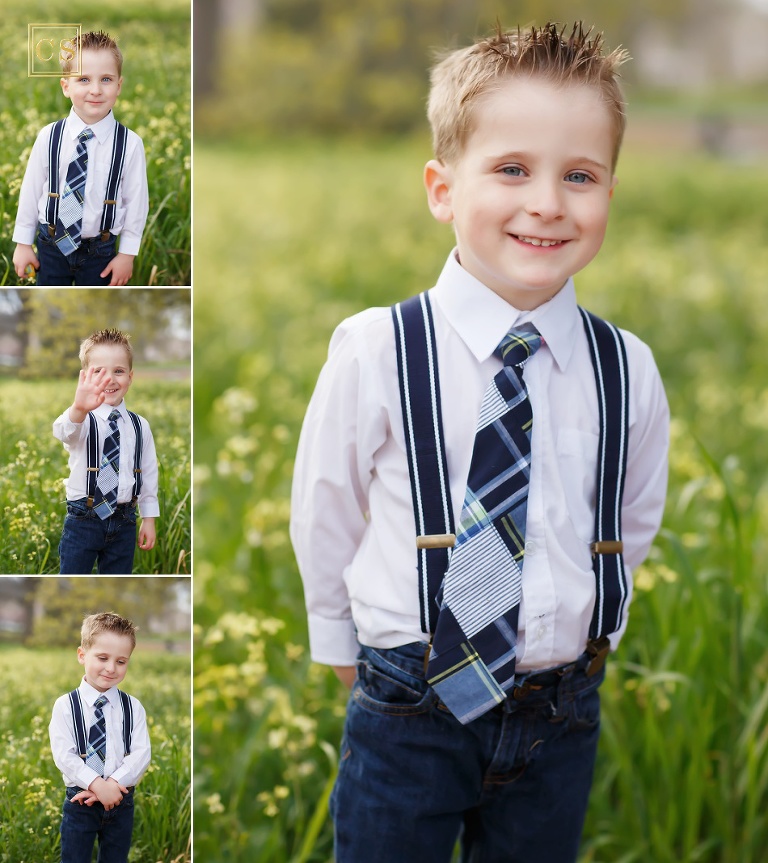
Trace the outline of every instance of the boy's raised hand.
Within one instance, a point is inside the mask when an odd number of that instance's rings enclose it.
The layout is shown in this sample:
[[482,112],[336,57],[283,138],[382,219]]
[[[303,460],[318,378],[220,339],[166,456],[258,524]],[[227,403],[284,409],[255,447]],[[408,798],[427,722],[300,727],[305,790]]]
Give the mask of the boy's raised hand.
[[73,404],[69,410],[70,420],[75,423],[82,423],[89,412],[99,407],[105,401],[105,382],[108,377],[107,369],[103,368],[96,371],[92,366],[85,370],[81,370]]

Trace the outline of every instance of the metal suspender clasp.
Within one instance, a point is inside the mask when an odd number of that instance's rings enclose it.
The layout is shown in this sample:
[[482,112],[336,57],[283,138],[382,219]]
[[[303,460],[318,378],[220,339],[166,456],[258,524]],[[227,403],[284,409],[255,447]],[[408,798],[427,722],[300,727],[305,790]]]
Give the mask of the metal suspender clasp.
[[456,541],[456,535],[451,532],[446,534],[442,534],[420,535],[416,537],[416,548],[421,549],[454,548]]
[[590,677],[596,674],[603,668],[607,656],[610,651],[610,642],[608,636],[604,636],[599,639],[591,639],[587,642],[586,651],[590,658],[585,670],[586,675]]
[[598,554],[623,554],[623,541],[606,540],[593,542],[590,547],[590,549],[593,557]]

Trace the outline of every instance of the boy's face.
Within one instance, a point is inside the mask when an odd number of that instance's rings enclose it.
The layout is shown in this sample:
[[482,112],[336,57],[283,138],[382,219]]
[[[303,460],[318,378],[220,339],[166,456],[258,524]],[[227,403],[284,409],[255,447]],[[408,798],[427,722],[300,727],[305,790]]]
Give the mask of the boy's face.
[[132,382],[133,372],[130,366],[130,359],[126,350],[118,345],[105,344],[93,347],[88,356],[88,368],[92,368],[98,372],[103,368],[107,370],[107,376],[104,382],[105,403],[113,407],[119,405],[124,398]]
[[80,77],[62,78],[60,82],[64,95],[71,99],[76,114],[88,125],[97,123],[108,115],[121,91],[122,79],[118,74],[117,61],[110,50],[102,50],[86,49],[81,52],[81,73]]
[[453,222],[461,266],[518,309],[532,309],[553,297],[570,277],[588,264],[599,250],[605,234],[612,191],[616,181],[611,171],[614,137],[609,111],[597,90],[584,85],[557,86],[538,78],[510,78],[480,100],[474,112],[474,127],[457,162],[447,166],[433,159],[426,165],[425,176],[430,209],[439,222]]
[[85,680],[98,691],[103,692],[119,684],[125,677],[133,647],[131,638],[126,635],[120,635],[110,632],[103,632],[95,637],[90,647],[85,651],[82,646],[77,649],[78,662],[85,667]]

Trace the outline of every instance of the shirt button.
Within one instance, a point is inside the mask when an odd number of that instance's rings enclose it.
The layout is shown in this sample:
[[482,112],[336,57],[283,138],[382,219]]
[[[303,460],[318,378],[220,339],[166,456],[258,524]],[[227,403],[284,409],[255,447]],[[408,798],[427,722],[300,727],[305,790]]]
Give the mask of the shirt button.
[[535,552],[536,548],[535,542],[530,540],[526,541],[524,549],[525,554],[532,554]]

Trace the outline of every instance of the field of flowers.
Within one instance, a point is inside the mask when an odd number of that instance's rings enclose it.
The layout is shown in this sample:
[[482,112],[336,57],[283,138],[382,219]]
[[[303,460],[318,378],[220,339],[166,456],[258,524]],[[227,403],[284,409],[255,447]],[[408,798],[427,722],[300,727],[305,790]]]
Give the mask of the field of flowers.
[[[0,646],[0,689],[5,694],[0,704],[0,862],[5,863],[39,863],[58,859],[59,831],[63,794],[61,776],[51,758],[48,729],[53,703],[59,695],[77,686],[81,676],[74,650],[36,650]],[[130,863],[185,863],[189,860],[190,812],[190,762],[191,730],[189,716],[190,657],[138,651],[132,660],[124,688],[141,701],[147,712],[153,760],[136,793],[136,817]]]
[[[59,572],[58,547],[65,512],[63,480],[67,477],[67,455],[60,442],[52,436],[52,422],[70,404],[74,389],[70,381],[19,381],[0,378],[0,536],[0,571],[4,574],[43,574]],[[190,481],[190,394],[188,382],[137,379],[130,401],[131,409],[146,417],[150,423],[160,464],[159,497],[161,516],[157,523],[157,546],[147,553],[137,548],[134,560],[134,572],[146,574],[184,574],[190,571],[191,532]]]
[[[197,148],[196,195],[227,204],[198,212],[196,348],[195,379],[196,715],[195,849],[200,859],[276,863],[330,860],[331,832],[326,811],[344,713],[344,694],[330,672],[309,662],[301,585],[287,535],[290,482],[300,423],[334,326],[341,318],[370,305],[386,305],[432,284],[452,243],[446,229],[430,221],[419,177],[429,151],[422,142],[368,146],[321,141],[277,147]],[[581,863],[702,861],[728,863],[758,860],[768,845],[768,609],[766,537],[768,501],[763,445],[768,427],[768,388],[764,377],[768,314],[763,296],[768,270],[767,168],[761,163],[731,163],[693,155],[625,153],[606,244],[597,259],[576,281],[583,305],[633,331],[652,346],[667,387],[673,415],[670,491],[664,527],[646,564],[638,571],[630,628],[603,687],[604,730]],[[238,224],[238,255],[217,256]],[[259,208],[249,210],[244,189],[258,190]]]
[[[191,285],[191,199],[190,0],[140,0],[127,5],[119,0],[76,0],[67,6],[65,20],[82,24],[84,31],[104,29],[117,38],[124,55],[123,88],[115,107],[115,116],[143,139],[146,152],[150,208],[140,253],[136,259],[131,285]],[[0,88],[0,285],[20,285],[11,264],[14,245],[11,241],[21,182],[30,151],[39,129],[69,112],[70,103],[63,97],[57,78],[27,78],[27,24],[51,22],[51,6],[41,0],[12,0],[4,5],[0,31],[5,62]],[[56,12],[52,21],[60,21],[61,15]]]

